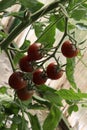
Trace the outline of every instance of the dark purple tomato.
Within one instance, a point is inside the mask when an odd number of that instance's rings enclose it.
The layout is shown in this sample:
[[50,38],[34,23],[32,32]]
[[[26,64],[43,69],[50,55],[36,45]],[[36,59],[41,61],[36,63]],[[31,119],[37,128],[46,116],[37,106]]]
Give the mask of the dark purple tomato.
[[68,40],[69,41],[66,41],[63,43],[61,47],[61,51],[64,56],[68,58],[72,58],[78,55],[79,49],[78,51],[78,47],[77,49],[76,47],[72,42]]
[[47,67],[47,70],[46,70],[48,78],[55,80],[61,78],[63,74],[63,70],[59,68],[59,66],[55,63],[54,62],[50,63]]
[[23,88],[27,86],[27,81],[25,79],[24,81],[23,74],[22,72],[16,72],[12,73],[13,74],[9,77],[9,81],[8,81],[10,86],[14,89],[18,90],[19,89]]

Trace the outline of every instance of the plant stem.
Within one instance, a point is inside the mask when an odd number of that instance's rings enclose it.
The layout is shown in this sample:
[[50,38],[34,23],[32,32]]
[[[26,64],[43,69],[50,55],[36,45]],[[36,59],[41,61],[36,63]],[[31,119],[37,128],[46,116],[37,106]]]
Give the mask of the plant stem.
[[9,51],[7,50],[5,50],[6,53],[10,61],[13,71],[15,71],[15,68],[12,57],[11,56]]
[[24,113],[24,108],[22,103],[19,99],[20,108],[21,107],[22,119],[22,130],[24,130],[24,124],[25,126],[24,121],[25,118]]
[[19,24],[19,25],[14,28],[6,39],[3,40],[0,45],[1,47],[1,49],[7,49],[7,46],[17,37],[15,36],[19,36],[17,35],[23,31],[23,30],[34,22],[39,18],[47,13],[52,10],[58,7],[58,4],[62,2],[59,0],[55,2],[53,2],[47,6],[46,6],[42,8],[41,9],[30,16],[25,20],[20,23]]

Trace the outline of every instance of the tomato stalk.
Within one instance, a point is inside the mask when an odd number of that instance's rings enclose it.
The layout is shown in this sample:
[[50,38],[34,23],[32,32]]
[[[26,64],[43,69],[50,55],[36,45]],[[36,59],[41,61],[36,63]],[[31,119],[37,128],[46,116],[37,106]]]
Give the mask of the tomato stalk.
[[76,43],[77,43],[76,39],[71,36],[71,35],[67,33],[67,36]]
[[27,49],[22,50],[18,48],[9,47],[6,49],[11,50],[15,52],[18,52],[23,53],[27,51]]
[[41,62],[40,66],[43,66],[44,63],[50,59],[50,58],[55,57],[55,54],[59,48],[62,42],[67,35],[66,31],[67,32],[66,28],[67,26],[66,27],[67,23],[67,19],[65,22],[65,31],[60,41],[56,47],[53,53],[48,57],[42,61],[41,60],[42,64]]

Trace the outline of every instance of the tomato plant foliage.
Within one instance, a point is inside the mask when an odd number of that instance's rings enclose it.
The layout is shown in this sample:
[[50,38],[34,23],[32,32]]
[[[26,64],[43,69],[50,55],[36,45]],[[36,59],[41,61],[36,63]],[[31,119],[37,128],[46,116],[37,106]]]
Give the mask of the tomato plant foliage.
[[[74,72],[76,63],[78,59],[82,58],[83,50],[85,51],[85,49],[80,49],[82,45],[86,43],[85,35],[79,36],[79,33],[82,33],[87,30],[87,0],[58,0],[51,2],[46,6],[42,1],[35,0],[29,1],[31,0],[0,0],[0,20],[5,17],[14,17],[7,34],[2,25],[0,25],[0,49],[2,54],[2,49],[6,53],[11,64],[13,71],[10,77],[8,77],[8,87],[4,86],[0,87],[0,129],[13,130],[26,130],[30,129],[35,130],[54,130],[59,124],[63,118],[63,114],[60,108],[64,107],[63,101],[65,101],[69,106],[67,113],[71,115],[73,111],[75,112],[79,110],[78,104],[81,100],[84,102],[87,97],[87,94],[81,92],[75,81]],[[67,81],[70,85],[70,89],[65,89],[61,88],[58,90],[54,89],[54,84],[52,88],[51,88],[47,81],[50,79],[50,81],[54,80],[54,81],[62,79],[64,74],[66,75]],[[20,48],[14,40],[23,30],[24,32],[26,27],[30,28],[27,33]],[[36,111],[37,110],[42,110],[47,111],[47,116],[42,123]],[[19,11],[10,12],[9,8],[16,4],[20,5]],[[35,38],[31,40],[27,38],[32,31]],[[62,61],[62,56],[66,60]],[[69,43],[65,46],[64,43]],[[33,112],[29,110],[34,110],[34,114]],[[15,73],[16,75],[11,78]],[[18,73],[21,74],[18,77]],[[9,87],[10,89],[11,92],[9,92]],[[65,123],[68,128],[66,121]]]

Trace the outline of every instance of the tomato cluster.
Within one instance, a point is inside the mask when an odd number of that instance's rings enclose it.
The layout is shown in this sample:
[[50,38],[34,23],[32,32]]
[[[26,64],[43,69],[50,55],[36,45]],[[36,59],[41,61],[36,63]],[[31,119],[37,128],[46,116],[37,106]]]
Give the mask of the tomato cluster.
[[[20,71],[13,72],[13,73],[9,78],[9,84],[12,88],[16,90],[16,93],[19,99],[23,100],[27,100],[31,98],[34,92],[33,86],[35,86],[36,87],[46,83],[46,82],[48,78],[52,80],[56,80],[62,77],[63,73],[63,71],[59,63],[57,62],[53,62],[49,63],[46,69],[42,69],[44,68],[42,66],[38,66],[37,64],[37,60],[41,60],[44,56],[44,50],[43,46],[39,43],[34,43],[30,45],[27,51],[27,55],[23,56],[19,61],[19,65]],[[77,56],[77,55],[79,51],[78,48],[70,41],[68,40],[64,42],[61,47],[61,51],[64,56],[68,58],[72,58],[76,56]]]
[[[56,80],[62,77],[63,73],[63,71],[58,63],[54,62],[50,63],[45,70],[42,66],[40,67],[37,66],[37,60],[41,60],[42,59],[44,55],[42,54],[44,54],[42,50],[42,45],[39,43],[32,43],[34,44],[30,45],[27,51],[27,55],[23,56],[19,61],[19,65],[20,71],[13,72],[13,73],[9,78],[9,84],[12,88],[16,90],[16,93],[19,99],[23,100],[27,100],[31,98],[34,92],[33,90],[33,86],[37,86],[36,87],[40,85],[45,84],[45,82],[46,82],[48,78],[54,80]],[[30,81],[30,85],[29,83]]]
[[[17,95],[20,100],[27,100],[31,98],[34,92],[33,87],[31,90],[31,86],[29,89],[29,85],[32,85],[30,84],[29,84],[29,80],[33,80],[31,81],[36,85],[40,85],[45,83],[47,79],[45,75],[43,70],[41,69],[35,69],[35,64],[34,66],[35,61],[40,60],[43,56],[42,52],[40,52],[41,48],[41,44],[39,43],[35,43],[31,45],[30,45],[27,52],[27,55],[23,56],[19,61],[19,65],[20,71],[13,72],[11,76],[9,77],[9,81],[8,81],[10,86],[15,90]],[[29,73],[29,74],[27,77],[26,75]],[[33,75],[30,77],[28,76]]]

